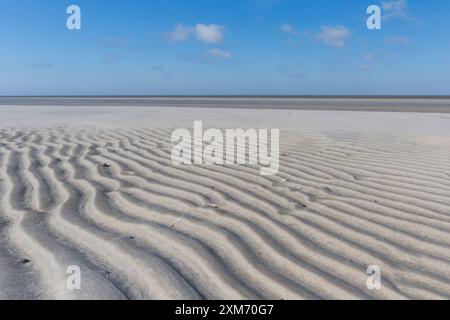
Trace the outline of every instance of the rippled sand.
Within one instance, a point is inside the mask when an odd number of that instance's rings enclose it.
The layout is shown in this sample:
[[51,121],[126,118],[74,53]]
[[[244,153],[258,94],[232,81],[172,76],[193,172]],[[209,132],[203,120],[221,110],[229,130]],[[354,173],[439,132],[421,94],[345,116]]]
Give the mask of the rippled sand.
[[[342,121],[326,130],[314,130],[301,125],[282,129],[280,171],[277,176],[261,177],[257,166],[174,166],[170,160],[172,129],[143,125],[142,117],[155,118],[151,110],[139,111],[128,119],[141,115],[137,126],[106,125],[96,118],[96,113],[84,111],[72,121],[73,112],[61,118],[61,124],[45,123],[45,114],[35,126],[32,121],[3,123],[0,129],[0,298],[107,299],[359,299],[450,298],[450,135],[412,132],[401,125],[377,132],[343,126]],[[67,266],[79,265],[82,272],[82,289],[71,291],[66,288]],[[378,265],[382,272],[382,290],[368,290],[366,269],[369,265]],[[450,123],[448,119],[436,115],[430,121],[438,126]],[[331,123],[340,117],[324,112],[323,119]],[[99,124],[83,123],[85,116]],[[285,116],[269,119],[281,123]],[[304,113],[299,119],[309,119]]]

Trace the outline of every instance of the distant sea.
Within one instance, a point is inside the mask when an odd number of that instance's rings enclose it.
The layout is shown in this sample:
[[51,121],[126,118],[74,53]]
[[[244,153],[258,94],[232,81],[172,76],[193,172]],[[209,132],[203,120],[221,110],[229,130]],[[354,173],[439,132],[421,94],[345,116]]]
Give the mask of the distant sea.
[[174,107],[197,108],[241,108],[264,109],[300,110],[372,111],[387,112],[405,112],[450,113],[450,96],[38,96],[10,96],[0,97],[0,106],[37,106],[82,107],[89,106],[122,107]]

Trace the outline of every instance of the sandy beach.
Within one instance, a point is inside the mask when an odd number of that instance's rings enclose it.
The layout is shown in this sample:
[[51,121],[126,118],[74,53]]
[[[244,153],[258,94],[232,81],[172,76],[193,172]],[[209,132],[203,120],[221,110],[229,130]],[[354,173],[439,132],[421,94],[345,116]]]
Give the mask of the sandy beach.
[[[175,108],[160,106],[144,107],[6,105],[0,106],[0,299],[450,299],[450,114],[436,113],[388,112],[274,110],[264,108]],[[177,128],[192,127],[194,120],[201,120],[210,128],[280,128],[280,168],[277,176],[261,176],[255,166],[226,166],[174,165],[171,160],[171,131]],[[79,266],[81,273],[81,290],[68,290],[68,266]],[[374,265],[381,269],[381,290],[369,290],[367,268]]]

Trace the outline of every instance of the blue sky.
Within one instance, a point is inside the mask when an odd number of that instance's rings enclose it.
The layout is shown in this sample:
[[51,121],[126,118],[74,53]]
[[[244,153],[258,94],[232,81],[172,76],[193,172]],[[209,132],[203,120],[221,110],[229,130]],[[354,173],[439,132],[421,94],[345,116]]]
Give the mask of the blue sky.
[[[450,2],[446,0],[387,0],[383,1],[347,0],[126,0],[0,0],[0,95],[148,95],[281,94],[411,94],[450,95]],[[382,30],[368,30],[366,9],[371,3],[382,7]],[[82,30],[68,30],[66,8],[73,3],[81,8]]]

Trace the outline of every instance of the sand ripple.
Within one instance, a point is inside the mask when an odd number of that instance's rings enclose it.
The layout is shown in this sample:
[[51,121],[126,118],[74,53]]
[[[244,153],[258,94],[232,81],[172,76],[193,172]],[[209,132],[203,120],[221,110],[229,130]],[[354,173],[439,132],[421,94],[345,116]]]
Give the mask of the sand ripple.
[[[256,166],[173,166],[170,157],[170,130],[124,129],[85,129],[65,127],[54,129],[0,129],[0,298],[103,299],[386,299],[450,298],[450,144],[448,139],[431,144],[417,139],[402,139],[392,136],[367,136],[336,132],[317,134],[294,131],[282,131],[282,157],[279,175],[271,177],[261,177]],[[71,265],[79,265],[82,271],[82,289],[73,291],[66,289],[67,269]],[[370,265],[379,265],[382,271],[382,290],[368,290],[366,269]]]

